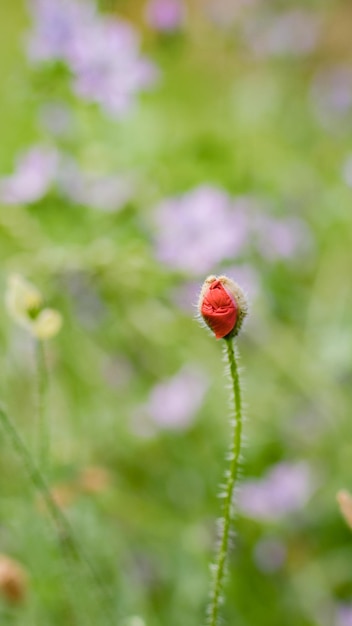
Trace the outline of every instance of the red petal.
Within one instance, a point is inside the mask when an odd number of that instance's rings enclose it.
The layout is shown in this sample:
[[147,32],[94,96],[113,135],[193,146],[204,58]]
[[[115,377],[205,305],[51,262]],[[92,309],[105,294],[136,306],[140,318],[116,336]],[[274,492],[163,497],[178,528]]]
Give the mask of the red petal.
[[231,332],[236,324],[237,314],[237,307],[234,300],[224,287],[221,282],[217,280],[212,283],[204,296],[201,308],[201,313],[205,321],[214,333],[217,339],[223,338]]

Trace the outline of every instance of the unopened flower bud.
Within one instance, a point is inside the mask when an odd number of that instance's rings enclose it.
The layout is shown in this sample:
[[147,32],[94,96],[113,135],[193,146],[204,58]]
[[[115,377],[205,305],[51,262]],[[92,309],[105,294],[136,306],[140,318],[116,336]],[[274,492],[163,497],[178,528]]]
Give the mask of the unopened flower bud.
[[342,490],[338,492],[336,497],[341,513],[345,520],[348,526],[352,529],[352,497],[350,493],[346,490]]
[[39,309],[42,303],[42,298],[38,289],[28,281],[18,274],[14,274],[9,277],[8,284],[8,288],[6,294],[6,306],[11,316],[23,325],[32,314]]
[[217,339],[231,337],[237,335],[241,327],[248,310],[248,306],[246,297],[239,285],[229,278],[225,276],[218,277],[211,275],[205,281],[201,290],[198,307],[200,314],[205,322],[214,333]]
[[24,600],[27,593],[27,588],[28,584],[27,575],[23,567],[19,563],[7,556],[0,554],[0,592],[5,599],[9,602],[15,604],[22,602]]
[[62,324],[62,317],[59,312],[52,309],[43,309],[33,323],[32,328],[32,332],[37,338],[41,340],[45,340],[51,338],[57,334],[61,328]]
[[25,328],[35,337],[40,340],[46,340],[56,335],[59,331],[62,325],[62,316],[55,310],[47,308],[43,308],[43,299],[41,294],[38,289],[23,277],[17,274],[9,277],[8,286],[5,298],[7,307],[9,313],[18,324]]

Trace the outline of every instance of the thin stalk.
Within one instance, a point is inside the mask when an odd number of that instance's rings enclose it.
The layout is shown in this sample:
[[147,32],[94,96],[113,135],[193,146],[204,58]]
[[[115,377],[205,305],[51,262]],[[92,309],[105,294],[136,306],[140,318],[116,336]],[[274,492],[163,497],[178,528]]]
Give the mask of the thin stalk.
[[48,469],[50,450],[50,426],[47,412],[46,403],[48,388],[48,375],[44,343],[38,339],[36,342],[36,359],[37,381],[37,406],[38,422],[37,426],[38,432],[38,463],[41,470],[45,474],[47,473]]
[[227,473],[224,494],[222,517],[220,521],[220,535],[218,549],[213,569],[213,576],[209,609],[208,610],[209,626],[215,626],[218,624],[220,604],[227,556],[229,548],[229,544],[232,516],[234,490],[238,476],[241,446],[243,422],[241,388],[237,360],[237,351],[234,347],[232,339],[225,339],[226,345],[226,351],[228,360],[233,393],[234,409],[234,413],[233,432],[229,455],[230,465]]
[[41,496],[45,504],[50,515],[57,533],[58,541],[59,545],[63,552],[65,558],[78,559],[84,563],[92,581],[101,592],[102,596],[104,609],[108,622],[111,626],[115,623],[113,618],[106,606],[107,598],[107,590],[100,576],[90,560],[80,546],[67,519],[53,497],[42,473],[32,457],[30,452],[22,438],[18,432],[15,425],[3,407],[0,404],[0,422],[3,428],[10,440],[14,449],[20,458],[29,478]]

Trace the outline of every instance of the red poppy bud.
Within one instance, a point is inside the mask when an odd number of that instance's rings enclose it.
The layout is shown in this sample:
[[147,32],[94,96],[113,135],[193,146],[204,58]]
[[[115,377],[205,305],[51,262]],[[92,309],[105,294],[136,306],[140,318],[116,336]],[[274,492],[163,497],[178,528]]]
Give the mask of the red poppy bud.
[[214,333],[217,339],[233,336],[237,334],[247,313],[247,302],[244,294],[240,287],[233,281],[225,276],[218,277],[210,276],[206,280],[201,291],[199,303],[199,311],[205,322]]

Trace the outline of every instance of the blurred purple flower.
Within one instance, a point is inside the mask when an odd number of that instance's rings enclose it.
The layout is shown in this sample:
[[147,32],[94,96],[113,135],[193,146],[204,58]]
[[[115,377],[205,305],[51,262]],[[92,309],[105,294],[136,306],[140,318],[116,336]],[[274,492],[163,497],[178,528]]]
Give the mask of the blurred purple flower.
[[254,548],[254,560],[259,570],[265,573],[272,573],[282,568],[285,561],[287,553],[286,546],[281,540],[273,538],[264,538],[257,542]]
[[176,30],[182,26],[185,20],[185,7],[182,0],[148,0],[146,7],[146,19],[148,24],[157,31],[172,31]]
[[158,233],[156,240],[157,255],[161,261],[171,267],[197,275],[212,270],[216,264],[227,258],[231,258],[239,254],[246,242],[248,230],[247,217],[241,207],[234,207],[230,197],[222,190],[215,187],[204,185],[175,198],[166,199],[156,209],[155,217]]
[[312,84],[311,91],[312,102],[319,120],[324,126],[331,127],[338,125],[349,117],[352,111],[352,69],[348,66],[337,66],[332,68],[321,70],[315,77]]
[[244,35],[247,43],[256,55],[261,56],[277,56],[288,55],[299,56],[308,54],[315,49],[319,40],[321,21],[318,15],[312,12],[297,8],[288,11],[279,15],[266,15],[252,18],[245,23],[244,28]]
[[29,204],[40,200],[47,192],[53,183],[57,174],[58,162],[58,154],[56,150],[50,147],[40,145],[36,145],[20,156],[17,162],[15,172],[10,176],[0,179],[0,201],[4,204]]
[[[303,221],[295,217],[277,219],[265,214],[266,206],[254,198],[243,196],[232,198],[223,190],[206,184],[181,195],[165,199],[156,209],[154,215],[157,233],[155,241],[157,256],[161,262],[172,268],[197,276],[210,271],[221,271],[221,264],[227,260],[234,259],[249,250],[253,241],[261,254],[268,259],[289,258],[307,251],[311,241],[308,229]],[[253,287],[256,281],[253,273],[250,281]]]
[[0,178],[0,201],[4,204],[29,204],[37,201],[44,197],[53,184],[57,186],[58,192],[72,202],[105,212],[112,212],[120,210],[133,196],[134,189],[133,178],[129,175],[117,175],[82,172],[75,161],[66,157],[53,148],[36,144],[18,159],[15,171],[11,176]]
[[253,229],[256,235],[257,245],[262,256],[270,260],[274,260],[278,258],[289,258],[294,256],[307,250],[311,241],[310,235],[307,227],[303,221],[295,217],[290,217],[277,219],[266,215],[261,214],[256,216],[253,222]]
[[29,42],[29,55],[33,62],[40,63],[44,61],[60,60],[68,65],[73,75],[73,88],[78,96],[88,101],[98,103],[107,114],[119,117],[127,112],[133,104],[137,93],[155,83],[158,74],[154,65],[140,55],[140,44],[137,32],[131,25],[120,19],[99,15],[94,4],[85,0],[32,0],[33,29]]
[[336,626],[352,626],[352,604],[350,603],[342,603],[338,605],[336,612]]
[[76,41],[71,57],[70,64],[75,74],[73,86],[75,91],[78,96],[98,104],[109,114],[118,117],[128,112],[138,92],[153,85],[157,81],[158,74],[154,65],[139,54],[139,39],[136,32],[131,25],[124,21],[110,18],[100,18],[92,30],[82,31]]
[[197,412],[202,405],[208,386],[208,380],[204,373],[194,367],[186,366],[171,378],[156,385],[152,390],[148,400],[143,408],[143,414],[147,416],[151,422],[160,427],[168,429],[185,429],[191,425]]
[[105,212],[114,212],[119,210],[126,205],[133,195],[133,182],[131,176],[123,175],[114,175],[82,172],[75,161],[66,159],[63,163],[60,172],[58,186],[62,194],[72,202]]
[[238,493],[238,507],[243,515],[256,519],[266,521],[273,521],[302,508],[308,501],[314,490],[315,486],[311,470],[304,461],[296,463],[281,462],[271,468],[262,479],[254,480],[249,480],[243,483]]
[[82,29],[93,27],[97,17],[94,4],[86,0],[29,0],[29,6],[33,23],[33,28],[28,41],[28,52],[30,60],[37,63],[56,60],[69,61],[75,41]]

